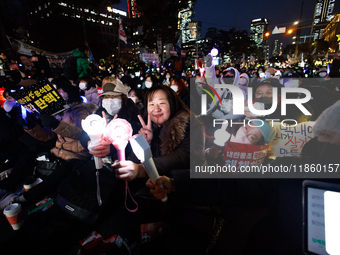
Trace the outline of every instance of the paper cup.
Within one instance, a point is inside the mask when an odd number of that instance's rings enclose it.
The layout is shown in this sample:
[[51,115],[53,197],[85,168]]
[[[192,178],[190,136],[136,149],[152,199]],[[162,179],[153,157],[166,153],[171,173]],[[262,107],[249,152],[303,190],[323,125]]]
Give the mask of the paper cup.
[[21,204],[17,203],[12,203],[14,204],[9,205],[5,208],[3,212],[7,219],[11,225],[13,229],[13,230],[17,230],[21,227],[23,219],[22,218],[22,213]]
[[25,191],[25,192],[32,188],[32,187],[36,186],[36,182],[34,182],[30,184],[24,184],[23,187]]

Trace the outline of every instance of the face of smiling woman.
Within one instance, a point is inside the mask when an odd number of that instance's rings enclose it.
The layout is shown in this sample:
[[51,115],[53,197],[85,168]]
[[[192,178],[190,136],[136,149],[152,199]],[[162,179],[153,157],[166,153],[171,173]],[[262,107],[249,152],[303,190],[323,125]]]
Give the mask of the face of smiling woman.
[[150,114],[151,118],[151,120],[159,126],[163,125],[169,118],[170,116],[170,105],[165,92],[161,90],[157,90],[153,95],[152,98],[149,98],[148,105],[148,114]]

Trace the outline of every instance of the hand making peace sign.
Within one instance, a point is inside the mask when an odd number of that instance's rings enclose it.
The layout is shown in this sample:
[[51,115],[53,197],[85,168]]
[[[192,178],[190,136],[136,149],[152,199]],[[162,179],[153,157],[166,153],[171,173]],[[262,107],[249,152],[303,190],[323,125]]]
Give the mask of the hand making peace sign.
[[145,123],[143,119],[139,114],[138,116],[139,120],[142,126],[143,127],[139,130],[139,134],[142,134],[150,145],[151,142],[153,137],[152,125],[151,118],[151,112],[149,115],[148,113],[148,117],[147,126]]

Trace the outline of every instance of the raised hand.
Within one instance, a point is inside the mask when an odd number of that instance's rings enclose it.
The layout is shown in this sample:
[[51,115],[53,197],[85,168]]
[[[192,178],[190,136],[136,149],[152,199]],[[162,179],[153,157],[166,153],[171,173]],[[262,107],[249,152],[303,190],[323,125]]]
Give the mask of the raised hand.
[[150,145],[151,142],[153,137],[152,124],[151,120],[151,116],[152,115],[148,114],[148,119],[147,126],[145,123],[143,119],[139,114],[138,116],[139,120],[142,126],[143,127],[139,130],[139,134],[142,134]]

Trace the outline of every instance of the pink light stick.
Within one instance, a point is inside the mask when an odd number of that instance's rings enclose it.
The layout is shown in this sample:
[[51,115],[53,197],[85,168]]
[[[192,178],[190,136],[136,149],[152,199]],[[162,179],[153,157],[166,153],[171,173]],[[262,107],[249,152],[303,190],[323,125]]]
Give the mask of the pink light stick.
[[130,123],[124,119],[116,118],[118,119],[113,119],[107,126],[107,134],[108,138],[116,149],[117,149],[118,156],[118,160],[120,161],[125,160],[125,148],[128,143],[129,139],[132,135],[132,128]]
[[[110,122],[107,126],[107,136],[109,140],[110,140],[117,151],[119,161],[125,160],[125,147],[126,147],[130,137],[132,136],[132,128],[130,123],[124,119],[117,118],[110,121]],[[128,182],[126,180],[125,191],[125,206],[128,211],[132,212],[136,212],[138,209],[138,205],[133,199],[129,190],[128,186]],[[130,210],[127,206],[127,194],[128,192],[130,196],[133,201],[136,205],[136,209]]]

